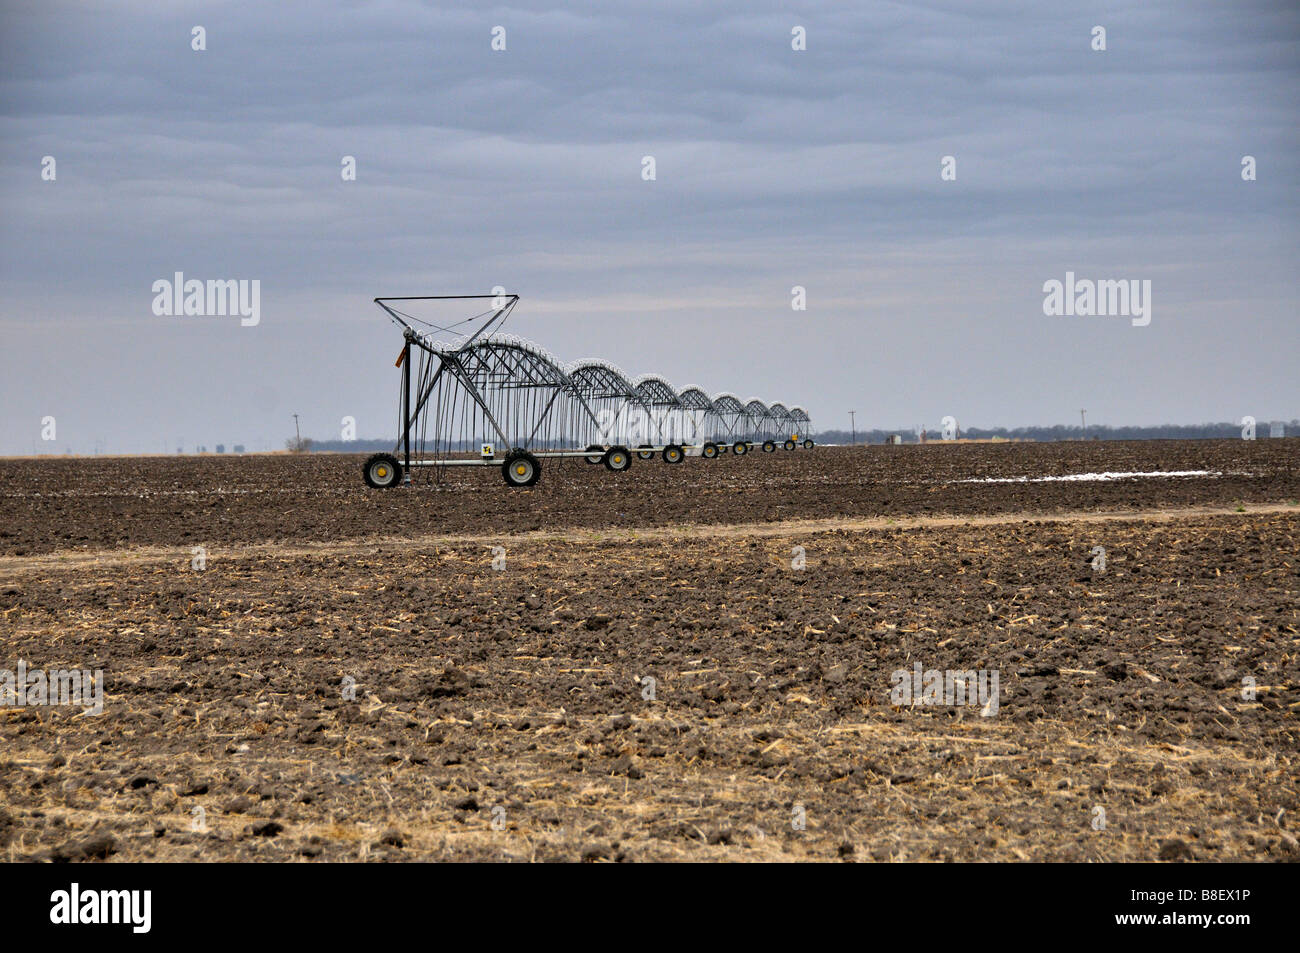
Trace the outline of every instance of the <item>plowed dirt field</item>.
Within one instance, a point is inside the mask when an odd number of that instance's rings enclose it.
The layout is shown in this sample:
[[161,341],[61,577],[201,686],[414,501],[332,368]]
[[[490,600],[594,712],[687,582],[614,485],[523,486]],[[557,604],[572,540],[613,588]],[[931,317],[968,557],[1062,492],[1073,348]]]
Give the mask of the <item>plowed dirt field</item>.
[[[0,707],[0,855],[10,860],[1011,860],[1296,860],[1300,793],[1300,440],[829,448],[670,465],[638,461],[625,475],[576,462],[546,467],[537,488],[509,490],[495,471],[460,471],[440,485],[374,492],[361,484],[359,456],[0,460],[0,668],[103,670],[103,713],[72,706]],[[990,699],[897,693],[933,671],[961,687],[996,686]],[[1051,475],[1209,470],[1211,475],[1032,482]]]

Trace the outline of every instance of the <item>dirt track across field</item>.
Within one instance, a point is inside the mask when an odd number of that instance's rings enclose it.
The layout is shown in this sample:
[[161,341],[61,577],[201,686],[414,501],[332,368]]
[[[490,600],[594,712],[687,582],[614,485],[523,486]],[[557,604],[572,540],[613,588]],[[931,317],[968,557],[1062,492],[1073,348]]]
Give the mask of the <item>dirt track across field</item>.
[[[1294,860],[1299,858],[1300,526],[1294,440],[1237,445],[1139,444],[841,449],[637,467],[621,476],[576,464],[549,472],[535,491],[511,491],[485,473],[466,474],[456,489],[359,490],[359,459],[290,457],[0,462],[0,667],[103,669],[103,714],[65,707],[0,708],[0,844],[7,859],[398,859]],[[894,696],[918,665],[974,683],[997,676],[995,705]],[[951,483],[956,478],[1161,469],[1239,472],[1218,478],[1137,478],[1106,483]]]

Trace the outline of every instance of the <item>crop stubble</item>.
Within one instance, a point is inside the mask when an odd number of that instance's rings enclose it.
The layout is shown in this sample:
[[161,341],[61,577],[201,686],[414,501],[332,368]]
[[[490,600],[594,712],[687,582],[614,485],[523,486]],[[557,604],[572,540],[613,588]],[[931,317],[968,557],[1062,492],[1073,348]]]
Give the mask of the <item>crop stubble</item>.
[[[484,473],[465,476],[465,491],[362,492],[352,458],[0,462],[5,479],[0,565],[0,666],[104,668],[108,687],[103,716],[48,709],[0,710],[0,843],[9,859],[733,859],[1295,859],[1298,602],[1296,481],[1290,440],[1250,446],[1183,444],[838,449],[669,466],[642,464],[622,478],[578,464],[548,472],[537,491],[511,491]],[[891,672],[924,668],[999,671],[1000,710],[890,705]],[[1253,476],[1086,484],[947,484],[946,479],[1053,471],[1226,468]],[[190,571],[190,545],[207,546],[208,569]],[[1107,549],[1105,574],[1088,563],[1096,545]],[[493,545],[505,547],[505,571],[492,569]],[[343,698],[343,677],[356,679],[356,701]],[[973,519],[916,521],[943,512]],[[807,567],[790,568],[796,545]]]

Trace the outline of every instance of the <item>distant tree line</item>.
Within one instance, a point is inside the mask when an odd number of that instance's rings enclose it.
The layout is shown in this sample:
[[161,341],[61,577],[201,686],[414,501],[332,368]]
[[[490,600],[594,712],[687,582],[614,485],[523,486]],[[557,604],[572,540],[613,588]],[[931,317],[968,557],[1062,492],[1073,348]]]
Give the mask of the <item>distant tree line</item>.
[[[1043,442],[1089,440],[1145,440],[1160,439],[1183,440],[1206,439],[1241,439],[1243,426],[1237,423],[1205,423],[1189,425],[1168,424],[1145,426],[1124,426],[1088,425],[1085,432],[1079,425],[1029,426],[1013,428],[961,428],[961,438],[978,439],[1001,438],[1011,440],[1029,440]],[[884,444],[892,434],[897,434],[907,443],[918,443],[918,436],[910,430],[874,430],[857,431],[856,439],[859,444]],[[849,443],[852,438],[851,430],[822,430],[815,436],[821,443]],[[1271,420],[1257,420],[1256,439],[1269,439]],[[1283,421],[1286,436],[1300,436],[1300,420]],[[937,426],[927,430],[927,440],[938,440],[941,436],[941,428]]]

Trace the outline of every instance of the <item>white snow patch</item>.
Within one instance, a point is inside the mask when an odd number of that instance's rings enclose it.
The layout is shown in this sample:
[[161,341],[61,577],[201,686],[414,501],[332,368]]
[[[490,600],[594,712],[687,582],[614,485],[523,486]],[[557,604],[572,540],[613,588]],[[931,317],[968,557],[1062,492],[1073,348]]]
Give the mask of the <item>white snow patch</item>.
[[1106,472],[1095,472],[1053,476],[1033,477],[975,478],[953,481],[960,483],[1015,483],[1109,481],[1132,478],[1175,477],[1214,477],[1223,476],[1222,471],[1196,470],[1182,471]]

